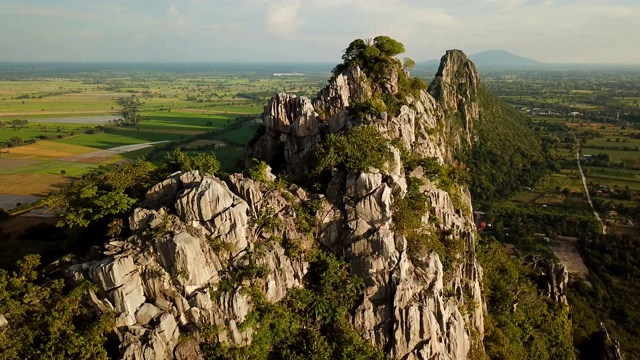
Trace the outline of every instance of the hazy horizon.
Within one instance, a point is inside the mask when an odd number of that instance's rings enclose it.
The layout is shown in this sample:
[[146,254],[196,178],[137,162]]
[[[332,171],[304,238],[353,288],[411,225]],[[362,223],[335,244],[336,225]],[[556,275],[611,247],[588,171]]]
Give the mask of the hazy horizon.
[[72,0],[62,2],[37,0],[26,3],[20,0],[4,0],[0,5],[0,31],[8,35],[0,38],[0,62],[145,63],[300,63],[329,64],[338,62],[344,48],[354,39],[384,34],[404,43],[407,56],[419,62],[438,59],[449,49],[458,48],[468,54],[497,49],[549,64],[595,64],[628,65],[640,64],[640,40],[632,35],[640,30],[640,3],[629,0],[596,1],[592,0],[507,0],[449,1],[445,4],[436,1],[400,0],[327,0],[320,2],[305,0],[237,0],[133,1],[115,0],[108,2]]

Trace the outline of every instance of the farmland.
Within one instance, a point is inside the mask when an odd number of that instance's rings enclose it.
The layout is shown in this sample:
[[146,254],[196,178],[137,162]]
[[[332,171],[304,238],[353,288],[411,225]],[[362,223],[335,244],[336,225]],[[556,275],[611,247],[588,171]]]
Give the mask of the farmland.
[[[274,65],[230,66],[226,64],[86,64],[0,64],[0,189],[1,195],[42,196],[101,165],[130,160],[148,155],[152,162],[159,162],[169,148],[183,146],[188,152],[213,151],[227,172],[234,169],[246,143],[254,134],[258,118],[268,98],[280,90],[311,96],[325,83],[330,67],[318,65]],[[123,99],[134,99],[139,105],[137,110],[141,120],[132,125],[121,123]],[[102,150],[147,143],[156,143],[131,152],[97,153]],[[303,76],[273,76],[278,72],[308,73]],[[215,146],[203,145],[202,141],[215,142]],[[193,141],[200,141],[200,145],[192,146]],[[17,179],[22,186],[15,186]]]
[[[640,88],[640,71],[636,69],[556,70],[503,73],[495,72],[485,79],[488,86],[529,117],[529,125],[540,134],[543,147],[547,149],[551,157],[549,174],[531,188],[524,188],[507,201],[494,204],[487,213],[495,223],[494,236],[518,249],[527,256],[555,256],[571,273],[568,295],[573,314],[572,325],[575,344],[581,359],[588,359],[593,347],[593,334],[603,321],[613,338],[619,341],[625,358],[639,358],[640,350],[637,340],[637,331],[640,321],[637,308],[640,289],[637,258],[640,241]],[[605,235],[588,205],[578,169],[578,158],[584,172],[587,188],[595,209],[606,225]],[[543,232],[545,237],[531,235]]]

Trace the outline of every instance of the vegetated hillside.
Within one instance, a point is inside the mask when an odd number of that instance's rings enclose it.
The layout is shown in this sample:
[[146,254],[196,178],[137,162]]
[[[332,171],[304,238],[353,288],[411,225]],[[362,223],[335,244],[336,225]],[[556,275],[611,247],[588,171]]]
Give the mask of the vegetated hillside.
[[502,198],[506,198],[524,186],[531,187],[544,175],[548,173],[550,165],[546,152],[542,147],[540,139],[526,124],[529,120],[514,108],[501,100],[483,86],[479,92],[480,120],[476,126],[477,140],[464,156],[465,161],[473,171],[471,189],[474,201],[485,202]]
[[[217,161],[209,156],[190,157],[177,150],[158,170],[146,163],[138,174],[123,167],[89,178],[56,199],[66,224],[83,227],[99,222],[114,238],[82,257],[68,257],[56,263],[57,274],[64,274],[71,290],[42,278],[36,258],[28,258],[13,275],[0,270],[0,352],[10,358],[63,357],[62,338],[68,338],[75,358],[174,359],[335,359],[482,359],[490,357],[509,359],[571,359],[566,299],[555,279],[563,276],[562,269],[524,273],[492,243],[477,252],[467,167],[457,159],[482,139],[482,88],[474,66],[460,50],[446,53],[439,77],[429,93],[424,83],[406,73],[413,61],[395,59],[405,49],[401,43],[381,35],[370,41],[356,40],[350,44],[328,85],[313,100],[282,93],[270,100],[263,115],[265,127],[248,151],[246,172],[221,175]],[[143,194],[135,183],[136,176],[150,181],[167,172],[171,174]],[[534,279],[550,290],[541,295],[534,284]],[[50,296],[36,297],[38,288]],[[81,308],[81,296],[91,307]],[[30,323],[24,313],[40,320]],[[483,273],[479,260],[488,264]]]
[[453,145],[456,150],[456,157],[462,160],[470,169],[472,174],[470,188],[474,202],[480,203],[507,197],[523,186],[533,186],[541,176],[548,172],[549,165],[546,152],[542,147],[539,137],[527,126],[528,120],[526,116],[520,113],[516,109],[502,101],[482,84],[473,64],[461,51],[451,50],[443,58],[435,78],[429,87],[430,94],[441,102],[448,120],[448,133],[457,132],[464,135],[467,141]]
[[[574,332],[574,340],[580,353],[580,359],[592,359],[594,355],[605,356],[601,352],[614,350],[621,351],[627,360],[640,358],[640,344],[637,339],[640,334],[640,267],[637,260],[640,255],[640,244],[637,238],[627,235],[598,234],[589,240],[580,241],[580,250],[593,275],[590,283],[578,281],[571,283],[569,298],[573,314]],[[605,323],[614,342],[609,339],[603,339],[599,330],[601,322]]]

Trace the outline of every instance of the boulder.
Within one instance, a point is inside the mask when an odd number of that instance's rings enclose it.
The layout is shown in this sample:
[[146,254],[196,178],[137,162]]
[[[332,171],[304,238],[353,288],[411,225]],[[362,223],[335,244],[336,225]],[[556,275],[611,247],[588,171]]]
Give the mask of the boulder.
[[154,209],[156,210],[164,206],[171,205],[175,200],[176,196],[182,185],[180,179],[181,173],[176,173],[169,178],[159,183],[153,187],[146,193],[145,198],[139,205],[140,207],[145,208]]
[[197,221],[208,221],[229,207],[234,203],[234,195],[229,190],[225,184],[218,179],[207,177],[195,186],[184,190],[179,197],[176,203],[176,213],[184,222]]
[[163,311],[155,305],[149,303],[144,303],[137,311],[135,315],[138,324],[142,325],[146,325],[159,314]]

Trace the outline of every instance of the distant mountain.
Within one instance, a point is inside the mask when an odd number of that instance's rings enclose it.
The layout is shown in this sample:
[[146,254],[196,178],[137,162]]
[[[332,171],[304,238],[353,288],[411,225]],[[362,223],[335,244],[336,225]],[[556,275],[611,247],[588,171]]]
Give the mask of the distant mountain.
[[484,67],[519,67],[536,65],[540,65],[542,62],[520,56],[514,54],[504,50],[489,50],[470,55],[469,57],[477,66]]
[[[531,59],[516,55],[506,50],[488,50],[482,52],[476,53],[469,56],[469,59],[473,61],[478,68],[494,69],[497,68],[522,68],[539,66],[545,64],[544,63]],[[434,59],[421,64],[419,64],[427,68],[438,67],[440,63],[440,59]]]

